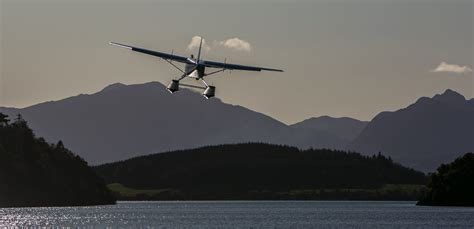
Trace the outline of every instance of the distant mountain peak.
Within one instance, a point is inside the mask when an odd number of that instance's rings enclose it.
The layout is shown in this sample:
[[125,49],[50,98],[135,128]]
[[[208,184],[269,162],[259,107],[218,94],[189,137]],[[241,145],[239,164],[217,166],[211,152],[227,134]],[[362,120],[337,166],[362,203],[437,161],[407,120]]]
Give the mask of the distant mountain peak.
[[379,113],[361,133],[357,138],[348,145],[349,149],[361,152],[385,152],[395,160],[403,164],[408,165],[421,170],[430,172],[437,168],[440,164],[452,160],[461,153],[473,151],[474,147],[472,141],[474,134],[473,128],[474,124],[474,103],[466,100],[464,96],[452,90],[449,89],[444,92],[431,97],[421,97],[414,103],[405,108],[392,112],[385,112]]
[[102,89],[101,92],[105,92],[110,91],[121,88],[126,87],[127,85],[120,83],[113,83],[115,84],[111,84]]
[[455,91],[451,89],[446,89],[444,93],[442,94],[460,94]]
[[464,96],[454,90],[448,89],[443,92],[444,93],[438,94],[437,94],[431,98],[429,97],[421,97],[414,103],[408,106],[408,108],[411,108],[416,107],[419,105],[430,105],[440,103],[444,104],[457,105],[463,105],[467,102],[468,102]]
[[[408,106],[407,108],[413,107],[421,104],[430,104],[434,102],[432,98],[426,97],[421,97],[419,98],[418,98],[416,102]],[[380,112],[383,113],[387,113],[385,112]],[[403,110],[403,109],[404,108],[400,109]]]
[[[114,91],[116,91],[120,89],[129,89],[131,90],[139,88],[142,92],[146,90],[151,90],[160,92],[163,95],[170,95],[166,89],[166,87],[163,83],[156,81],[151,81],[149,82],[133,84],[128,84],[128,85],[120,83],[116,83],[106,86],[105,88],[98,92],[99,93]],[[173,94],[173,96],[178,97],[183,97],[183,96],[187,97],[191,95],[196,96],[201,94],[199,91],[191,89],[188,88],[183,86],[182,88],[181,86],[179,92]],[[221,102],[221,101],[218,97],[214,98],[207,102],[212,103],[217,102]]]
[[306,122],[324,121],[334,121],[332,122],[345,120],[349,121],[362,122],[365,122],[349,117],[333,117],[326,115],[321,115],[323,116],[316,117],[312,117],[304,120],[297,123],[294,123],[293,125]]
[[327,133],[338,137],[342,139],[351,140],[355,138],[365,127],[368,123],[366,122],[355,119],[346,117],[340,117],[338,118],[325,115],[323,116],[310,118],[300,122],[291,125],[291,127],[302,130],[310,130],[323,133]]
[[447,89],[444,93],[435,95],[433,98],[435,100],[441,102],[454,103],[465,102],[466,100],[466,98],[462,95],[455,91],[450,89]]

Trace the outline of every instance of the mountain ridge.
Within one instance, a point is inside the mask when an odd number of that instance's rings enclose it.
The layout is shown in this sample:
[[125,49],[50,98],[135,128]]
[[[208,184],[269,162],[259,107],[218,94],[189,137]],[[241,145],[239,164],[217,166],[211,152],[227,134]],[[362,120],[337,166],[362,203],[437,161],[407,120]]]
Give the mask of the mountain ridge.
[[[54,142],[62,140],[76,152],[93,164],[121,159],[144,154],[176,149],[183,149],[212,144],[257,141],[271,142],[279,134],[289,129],[285,124],[268,116],[237,105],[225,104],[219,99],[207,100],[196,93],[186,89],[172,95],[165,90],[165,86],[157,82],[129,85],[113,84],[94,94],[83,94],[66,98],[62,100],[46,102],[21,109],[9,108],[1,108],[0,110],[10,115],[20,113],[29,120],[33,129],[49,141]],[[133,140],[133,144],[127,142]]]
[[431,98],[426,97],[422,97],[412,104],[404,108],[395,111],[379,113],[367,126],[356,139],[349,143],[347,148],[361,152],[366,153],[381,151],[392,157],[395,160],[407,165],[412,166],[426,172],[432,171],[440,164],[452,160],[461,154],[474,150],[474,144],[472,140],[474,136],[474,104],[458,93],[447,89],[444,93],[435,95]]
[[[380,151],[392,157],[397,161],[424,171],[429,171],[440,163],[453,158],[461,151],[470,147],[455,147],[449,149],[453,144],[466,145],[466,137],[453,143],[442,145],[442,141],[430,139],[423,140],[413,149],[406,146],[415,143],[408,141],[395,144],[391,141],[404,134],[414,139],[427,134],[431,131],[438,132],[445,130],[454,131],[449,125],[452,120],[471,120],[463,113],[474,111],[474,99],[467,100],[464,96],[450,89],[431,98],[422,97],[406,107],[398,110],[381,112],[370,121],[361,121],[347,117],[335,118],[327,116],[314,117],[289,125],[269,116],[238,105],[227,104],[216,98],[208,100],[195,91],[183,89],[174,94],[167,93],[165,85],[158,82],[126,85],[119,83],[112,84],[95,93],[72,96],[61,100],[45,102],[23,108],[0,108],[0,111],[14,117],[19,112],[28,120],[32,129],[50,142],[62,140],[75,152],[92,164],[100,164],[142,155],[173,150],[188,149],[209,145],[255,142],[296,146],[301,149],[320,148],[352,150],[366,154],[372,154]],[[435,144],[444,151],[453,150],[452,155],[446,158],[439,152],[432,154],[424,150],[420,152],[421,145]],[[425,156],[432,157],[427,167],[411,160],[412,156],[417,157],[416,161],[422,161]],[[425,117],[437,117],[438,129],[430,129],[433,123],[424,121]],[[458,123],[459,128],[465,128],[468,123]],[[415,131],[403,132],[403,129],[409,130],[417,125]],[[394,123],[398,120],[395,125],[379,125],[379,123]],[[421,119],[413,122],[414,117]],[[447,136],[439,134],[439,138]],[[378,135],[384,139],[376,139]],[[426,128],[427,133],[422,132]]]
[[308,129],[318,131],[322,131],[330,133],[343,138],[348,141],[352,140],[365,128],[368,123],[367,121],[361,121],[353,118],[347,117],[332,117],[325,115],[324,116],[314,117],[290,125],[290,127],[301,129]]

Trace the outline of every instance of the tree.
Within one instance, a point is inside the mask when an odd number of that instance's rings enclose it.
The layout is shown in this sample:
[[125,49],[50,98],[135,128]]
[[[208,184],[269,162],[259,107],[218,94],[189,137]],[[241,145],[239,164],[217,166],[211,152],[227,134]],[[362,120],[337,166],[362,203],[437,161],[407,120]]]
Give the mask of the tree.
[[64,150],[64,148],[65,148],[63,143],[60,139],[56,145],[56,149],[60,150]]
[[112,194],[107,188],[104,181],[90,168],[84,160],[67,149],[61,141],[54,145],[49,144],[42,138],[36,138],[33,132],[20,114],[13,123],[7,124],[6,115],[0,115],[2,125],[9,125],[0,129],[0,207],[62,206],[108,204],[114,204],[115,200]]
[[467,153],[463,156],[458,158],[453,162],[449,164],[442,164],[437,170],[437,172],[432,174],[428,186],[428,191],[421,199],[418,203],[418,205],[429,205],[452,206],[474,206],[474,153]]
[[26,126],[27,124],[27,123],[23,118],[21,114],[17,114],[17,116],[14,122],[16,124],[20,126]]
[[0,113],[0,126],[7,126],[10,120],[6,118],[9,118],[7,117],[9,116],[2,113]]

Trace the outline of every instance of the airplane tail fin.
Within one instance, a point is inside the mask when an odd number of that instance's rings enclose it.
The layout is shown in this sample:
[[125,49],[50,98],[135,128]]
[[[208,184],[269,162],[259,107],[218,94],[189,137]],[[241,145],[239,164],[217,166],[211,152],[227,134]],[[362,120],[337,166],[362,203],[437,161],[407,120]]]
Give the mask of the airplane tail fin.
[[199,49],[197,59],[198,64],[200,59],[201,53],[201,51],[203,39],[201,36],[201,39]]

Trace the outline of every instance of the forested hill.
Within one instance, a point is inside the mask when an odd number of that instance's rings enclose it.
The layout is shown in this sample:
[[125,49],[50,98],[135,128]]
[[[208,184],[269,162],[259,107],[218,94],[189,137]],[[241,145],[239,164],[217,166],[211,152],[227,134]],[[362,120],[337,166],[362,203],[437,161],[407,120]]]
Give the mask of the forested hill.
[[474,206],[474,153],[468,153],[463,156],[458,158],[451,163],[442,165],[438,168],[436,173],[431,174],[430,180],[428,186],[428,190],[418,203],[418,205],[427,205],[450,206]]
[[404,167],[381,155],[365,156],[355,153],[327,150],[308,150],[302,151],[292,147],[255,143],[246,144],[220,145],[139,157],[119,162],[97,166],[95,170],[104,177],[107,183],[119,183],[127,187],[136,189],[175,190],[183,195],[176,198],[191,199],[229,199],[226,193],[236,198],[243,193],[258,191],[284,192],[291,190],[330,189],[350,188],[355,189],[368,189],[379,188],[387,184],[425,184],[426,178],[423,173]]
[[32,131],[21,117],[10,123],[7,116],[0,113],[0,207],[60,206],[94,205],[105,204],[114,204],[115,200],[102,179],[88,166],[86,162],[65,148],[61,141],[53,145],[46,143],[44,139],[35,137]]

